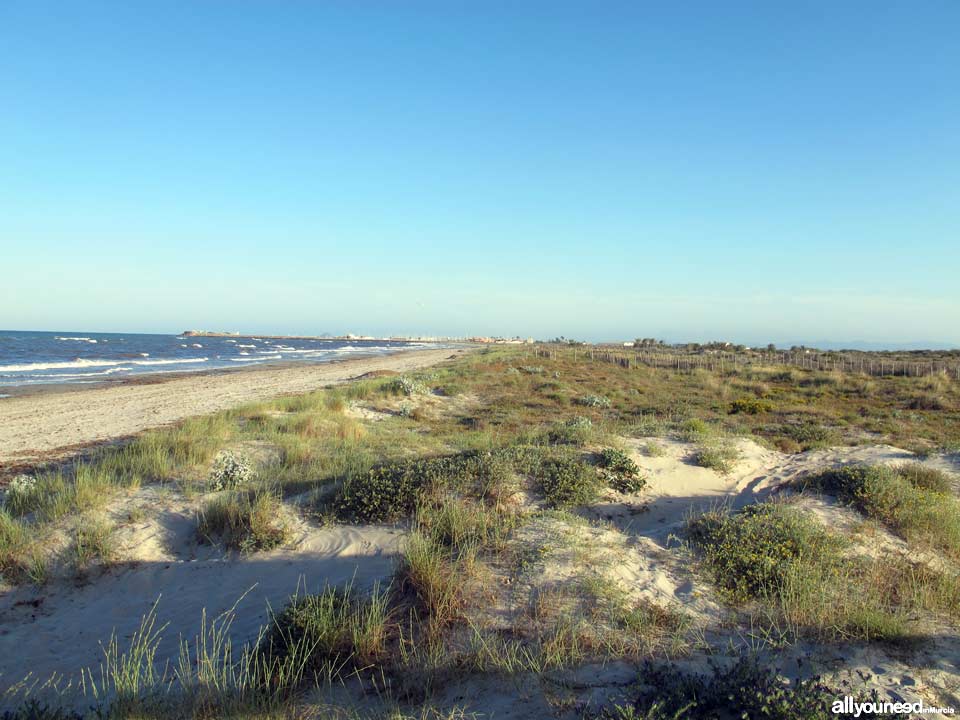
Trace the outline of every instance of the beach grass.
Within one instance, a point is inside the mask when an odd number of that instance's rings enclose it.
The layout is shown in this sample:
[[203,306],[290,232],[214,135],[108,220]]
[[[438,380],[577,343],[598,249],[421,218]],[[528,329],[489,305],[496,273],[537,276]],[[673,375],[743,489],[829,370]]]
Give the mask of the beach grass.
[[878,520],[915,545],[930,547],[960,558],[960,502],[951,491],[951,480],[939,470],[911,464],[892,467],[880,466],[848,466],[824,471],[801,479],[798,484],[800,488],[814,490],[834,495],[842,501],[851,504],[868,517]]

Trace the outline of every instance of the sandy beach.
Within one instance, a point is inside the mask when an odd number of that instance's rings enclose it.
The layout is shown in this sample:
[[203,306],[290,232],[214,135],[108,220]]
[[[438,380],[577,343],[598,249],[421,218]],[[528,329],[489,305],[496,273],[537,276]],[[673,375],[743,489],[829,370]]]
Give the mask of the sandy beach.
[[446,349],[400,352],[386,356],[354,359],[313,365],[267,366],[236,371],[173,377],[161,376],[109,386],[83,388],[67,387],[30,395],[0,399],[0,469],[67,453],[83,445],[128,436],[146,429],[172,423],[186,417],[218,411],[244,403],[289,393],[301,393],[352,379],[365,373],[384,370],[405,372],[429,366],[466,351]]

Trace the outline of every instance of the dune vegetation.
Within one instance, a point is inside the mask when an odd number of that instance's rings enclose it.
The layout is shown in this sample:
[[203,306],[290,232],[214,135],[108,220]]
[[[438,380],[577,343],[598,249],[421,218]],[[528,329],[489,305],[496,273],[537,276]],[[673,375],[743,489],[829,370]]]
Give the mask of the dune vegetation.
[[[0,511],[0,567],[6,592],[40,597],[59,583],[137,571],[116,540],[127,526],[150,522],[151,506],[135,500],[148,489],[191,510],[196,550],[238,564],[282,554],[317,533],[380,525],[403,533],[391,575],[308,591],[291,586],[287,605],[264,610],[259,634],[237,637],[230,612],[215,615],[169,659],[156,656],[160,636],[179,633],[149,613],[133,638],[107,638],[100,668],[62,668],[83,678],[54,694],[41,683],[10,682],[7,717],[248,717],[293,718],[485,716],[532,692],[538,698],[529,711],[562,717],[713,718],[732,708],[753,718],[828,717],[829,702],[843,694],[875,698],[882,684],[851,686],[841,676],[795,678],[788,684],[759,657],[802,648],[812,657],[847,642],[908,652],[960,618],[960,519],[955,474],[920,461],[948,460],[960,445],[960,387],[949,378],[869,377],[853,373],[744,365],[717,370],[640,367],[597,361],[563,346],[545,358],[524,349],[484,349],[419,373],[363,377],[348,384],[247,405],[148,431],[124,443],[91,448],[67,463],[36,467],[10,478]],[[902,447],[903,462],[837,464],[837,459],[889,446]],[[847,531],[810,509],[810,498],[834,499],[821,511],[853,513],[862,525]],[[866,528],[889,535],[886,554],[864,552]],[[577,695],[584,672],[612,697]],[[955,699],[943,682],[928,689],[929,701]],[[697,660],[702,671],[670,670],[672,662]],[[768,687],[770,701],[760,713],[755,687]],[[914,557],[920,550],[937,554],[938,564]],[[728,663],[703,660],[727,652]],[[674,476],[692,489],[673,489]]]

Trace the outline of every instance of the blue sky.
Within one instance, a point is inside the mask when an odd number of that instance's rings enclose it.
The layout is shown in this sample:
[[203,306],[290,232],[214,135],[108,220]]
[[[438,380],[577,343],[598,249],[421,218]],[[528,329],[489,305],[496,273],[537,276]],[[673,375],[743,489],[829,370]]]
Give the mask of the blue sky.
[[933,341],[960,344],[960,2],[689,2],[685,3],[208,1],[191,3],[5,1],[0,7],[0,328],[171,331],[197,327],[297,333],[330,332],[493,333],[600,339],[655,335],[672,339]]

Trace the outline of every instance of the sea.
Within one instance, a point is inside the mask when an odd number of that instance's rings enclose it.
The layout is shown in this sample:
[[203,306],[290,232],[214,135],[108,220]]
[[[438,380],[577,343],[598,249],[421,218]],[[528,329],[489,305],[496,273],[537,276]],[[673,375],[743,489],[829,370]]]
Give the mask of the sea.
[[226,336],[202,336],[120,333],[0,331],[0,398],[11,395],[2,390],[34,385],[99,383],[137,376],[201,371],[259,365],[278,362],[323,363],[350,357],[383,355],[401,350],[422,347],[437,347],[436,343],[390,340],[350,340],[315,338],[285,338]]

